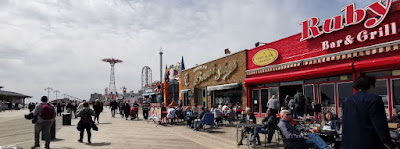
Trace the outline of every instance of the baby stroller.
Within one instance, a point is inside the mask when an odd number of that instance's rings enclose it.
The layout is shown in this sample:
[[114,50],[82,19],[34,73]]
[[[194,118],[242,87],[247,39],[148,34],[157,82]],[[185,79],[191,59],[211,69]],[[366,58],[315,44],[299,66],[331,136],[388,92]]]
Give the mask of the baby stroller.
[[138,107],[136,106],[132,106],[130,110],[130,115],[132,121],[133,119],[138,118]]

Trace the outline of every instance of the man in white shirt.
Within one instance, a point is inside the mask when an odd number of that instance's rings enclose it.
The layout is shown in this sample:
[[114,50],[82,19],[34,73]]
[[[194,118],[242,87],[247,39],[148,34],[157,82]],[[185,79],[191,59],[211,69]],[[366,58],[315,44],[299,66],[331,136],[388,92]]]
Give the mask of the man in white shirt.
[[226,113],[228,107],[226,103],[222,108],[222,112],[225,113]]
[[173,118],[175,118],[175,108],[174,110],[173,106],[170,106],[168,110],[167,118],[171,120],[171,124],[173,124]]
[[267,108],[271,109],[270,110],[272,115],[276,115],[277,114],[280,107],[280,105],[279,100],[276,99],[274,94],[273,93],[267,104]]

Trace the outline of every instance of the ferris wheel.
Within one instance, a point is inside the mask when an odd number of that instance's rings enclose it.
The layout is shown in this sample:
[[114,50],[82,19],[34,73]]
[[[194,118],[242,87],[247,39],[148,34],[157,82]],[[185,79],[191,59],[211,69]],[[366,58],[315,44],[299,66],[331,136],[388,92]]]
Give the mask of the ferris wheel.
[[150,67],[146,66],[145,65],[142,69],[142,80],[141,78],[142,83],[141,86],[142,84],[142,89],[147,88],[151,88],[152,76],[152,72]]

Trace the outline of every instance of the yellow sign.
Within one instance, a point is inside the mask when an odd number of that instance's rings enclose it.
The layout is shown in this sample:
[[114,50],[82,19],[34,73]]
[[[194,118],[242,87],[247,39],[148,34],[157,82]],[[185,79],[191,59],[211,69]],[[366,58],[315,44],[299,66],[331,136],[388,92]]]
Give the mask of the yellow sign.
[[265,66],[274,62],[278,57],[278,53],[275,49],[269,48],[262,50],[256,53],[253,57],[253,63],[257,65],[258,66]]
[[399,76],[400,74],[400,70],[393,70],[392,72],[392,76]]

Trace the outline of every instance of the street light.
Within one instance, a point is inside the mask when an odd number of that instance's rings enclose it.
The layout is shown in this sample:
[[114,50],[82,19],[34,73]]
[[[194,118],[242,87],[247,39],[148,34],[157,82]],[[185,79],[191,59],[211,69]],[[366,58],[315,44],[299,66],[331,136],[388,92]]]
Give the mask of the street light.
[[255,47],[257,47],[261,44],[267,44],[269,43],[257,42],[255,43]]
[[58,90],[54,90],[54,92],[56,95],[56,100],[57,98],[57,94],[61,92]]
[[50,99],[49,95],[50,91],[54,90],[50,87],[46,87],[48,88],[44,88],[46,89],[44,90],[48,92],[48,96],[47,96],[50,101]]

